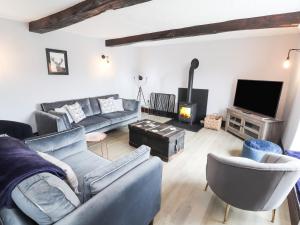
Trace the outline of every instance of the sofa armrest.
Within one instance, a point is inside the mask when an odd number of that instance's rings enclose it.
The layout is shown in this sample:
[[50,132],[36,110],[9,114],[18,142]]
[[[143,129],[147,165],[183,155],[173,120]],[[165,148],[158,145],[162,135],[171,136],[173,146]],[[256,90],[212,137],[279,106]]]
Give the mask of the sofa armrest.
[[41,111],[36,111],[35,113],[35,117],[38,131],[39,135],[47,134],[57,132],[63,131],[67,129],[67,128],[63,120],[63,118],[53,114]]
[[65,125],[66,129],[71,129],[72,127],[71,123],[69,121],[68,117],[66,113],[58,112],[57,112],[53,110],[52,110],[47,113],[49,113],[56,116],[60,117],[63,121]]
[[156,157],[153,157],[138,166],[121,177],[91,199],[59,221],[54,224],[57,225],[64,225],[68,224],[77,225],[121,225],[148,225],[153,219],[160,209],[161,199],[162,161]]
[[127,99],[123,99],[123,106],[125,110],[129,111],[133,111],[138,112],[140,108],[140,102],[136,100]]

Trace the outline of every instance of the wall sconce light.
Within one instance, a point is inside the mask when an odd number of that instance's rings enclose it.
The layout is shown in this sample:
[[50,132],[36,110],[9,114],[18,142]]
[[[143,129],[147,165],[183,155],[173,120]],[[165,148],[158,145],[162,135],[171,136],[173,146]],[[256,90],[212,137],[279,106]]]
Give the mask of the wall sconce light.
[[300,49],[289,49],[287,58],[286,59],[283,64],[283,66],[286,70],[287,69],[290,67],[290,56],[291,52],[296,51],[296,52],[300,52]]
[[101,55],[101,58],[104,62],[105,60],[108,65],[110,63],[109,58],[109,56],[103,55]]

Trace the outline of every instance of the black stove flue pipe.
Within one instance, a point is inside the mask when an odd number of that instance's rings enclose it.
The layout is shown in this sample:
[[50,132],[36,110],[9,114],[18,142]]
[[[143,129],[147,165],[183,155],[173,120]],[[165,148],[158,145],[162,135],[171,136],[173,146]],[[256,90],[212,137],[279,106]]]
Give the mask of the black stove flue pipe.
[[187,103],[191,103],[192,93],[193,85],[194,73],[195,69],[197,69],[199,65],[199,60],[195,58],[191,61],[191,66],[189,72],[188,90],[187,97]]

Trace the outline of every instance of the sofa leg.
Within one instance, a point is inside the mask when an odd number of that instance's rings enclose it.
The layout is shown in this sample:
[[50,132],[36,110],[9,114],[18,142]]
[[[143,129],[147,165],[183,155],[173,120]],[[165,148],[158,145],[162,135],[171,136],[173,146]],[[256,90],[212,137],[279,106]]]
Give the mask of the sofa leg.
[[150,225],[154,225],[154,220],[153,220],[148,224]]
[[273,209],[272,212],[272,217],[271,222],[274,223],[275,221],[276,213],[276,209]]
[[204,191],[207,191],[209,184],[208,186],[208,182],[205,187]]
[[223,222],[225,225],[228,219],[229,212],[230,208],[230,205],[228,204],[226,204],[225,212],[224,216],[224,220]]

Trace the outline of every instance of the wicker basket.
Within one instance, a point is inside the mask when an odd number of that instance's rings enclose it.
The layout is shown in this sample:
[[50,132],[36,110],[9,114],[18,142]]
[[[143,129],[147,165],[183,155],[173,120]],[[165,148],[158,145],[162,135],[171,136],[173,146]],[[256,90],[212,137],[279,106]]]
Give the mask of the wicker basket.
[[222,121],[222,116],[216,115],[209,115],[205,117],[204,122],[204,127],[210,129],[216,130],[220,130],[221,129]]

